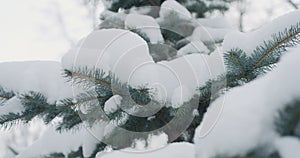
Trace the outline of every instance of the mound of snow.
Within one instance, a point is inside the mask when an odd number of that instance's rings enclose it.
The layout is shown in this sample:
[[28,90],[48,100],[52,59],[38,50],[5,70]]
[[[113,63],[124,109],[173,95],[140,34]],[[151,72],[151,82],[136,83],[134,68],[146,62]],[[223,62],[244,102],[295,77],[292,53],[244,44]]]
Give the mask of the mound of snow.
[[278,18],[258,29],[252,32],[247,33],[243,33],[236,31],[234,31],[230,33],[225,36],[224,43],[223,45],[224,51],[228,51],[234,48],[239,48],[245,51],[247,55],[249,55],[253,54],[253,50],[258,46],[264,43],[262,42],[265,41],[270,40],[272,39],[272,35],[284,31],[287,26],[288,28],[292,25],[296,25],[300,20],[300,11],[298,10],[287,14],[286,14]]
[[275,141],[275,147],[279,152],[280,156],[283,158],[298,158],[300,154],[300,140],[298,138],[292,137],[282,137],[284,138],[279,138],[279,139]]
[[105,154],[107,153],[99,153],[97,156],[97,158],[142,158],[140,157],[147,158],[158,158],[162,157],[169,158],[183,158],[181,157],[190,158],[194,158],[195,150],[194,152],[194,147],[192,144],[188,143],[174,143],[169,145],[164,148],[157,150],[145,153],[124,152],[120,151],[114,151],[111,153]]
[[158,43],[162,43],[164,40],[161,33],[160,28],[160,27],[156,21],[155,19],[150,16],[135,14],[130,14],[126,17],[125,24],[125,28],[139,31],[143,34],[145,34],[148,39],[149,37],[150,42],[154,44]]
[[106,114],[110,114],[115,112],[117,110],[121,103],[122,97],[118,95],[114,95],[114,96],[107,100],[104,105],[104,111]]
[[233,30],[221,28],[214,28],[201,26],[197,26],[199,27],[196,27],[191,37],[190,38],[191,41],[197,41],[208,42],[213,43],[222,41],[227,33],[228,33]]
[[[198,157],[201,158],[207,158],[219,155],[235,156],[245,154],[256,147],[260,145],[272,144],[273,142],[278,136],[274,128],[275,114],[292,100],[300,97],[300,82],[299,84],[300,76],[297,72],[297,67],[300,66],[299,61],[300,57],[299,48],[290,51],[287,55],[283,57],[277,68],[265,76],[243,86],[235,88],[213,102],[206,113],[203,121],[196,131],[195,139]],[[220,110],[223,112],[219,115]],[[227,145],[229,141],[231,145]]]
[[166,0],[166,1],[162,3],[160,10],[159,15],[161,18],[169,18],[167,17],[171,15],[169,14],[177,14],[180,18],[185,19],[191,19],[192,17],[191,13],[183,6],[176,1],[174,0]]
[[29,147],[18,155],[16,158],[21,158],[36,157],[44,155],[48,155],[52,153],[62,153],[66,155],[73,151],[77,151],[82,145],[84,157],[88,157],[92,154],[103,137],[110,129],[112,125],[110,125],[104,122],[99,122],[91,128],[86,127],[86,128],[83,127],[73,132],[57,132],[54,126],[49,126],[45,133],[36,141]]
[[197,53],[204,54],[208,54],[210,52],[208,48],[202,43],[204,42],[198,41],[192,41],[192,42],[186,45],[179,50],[178,51],[177,56],[180,56],[190,54]]
[[50,102],[72,96],[72,93],[70,85],[66,83],[66,79],[63,78],[62,73],[62,68],[59,62],[45,61],[30,61],[26,62],[18,62],[0,63],[0,85],[9,90],[20,93],[26,93],[30,91],[34,91],[39,92],[46,96]]
[[[63,61],[63,66],[72,70],[72,67],[87,66],[91,68],[96,67],[106,71],[112,71],[122,82],[127,83],[134,87],[147,86],[147,87],[159,90],[158,94],[165,94],[169,102],[171,102],[174,90],[181,85],[185,85],[191,93],[182,95],[191,95],[195,93],[196,88],[203,84],[210,79],[224,72],[223,63],[221,56],[217,51],[212,53],[211,55],[203,55],[199,54],[182,56],[182,57],[169,61],[164,61],[157,63],[155,63],[150,55],[147,43],[140,37],[134,33],[126,30],[112,29],[105,29],[96,31],[81,41],[81,44],[79,45],[64,56]],[[184,98],[189,98],[192,96],[184,96]],[[157,89],[158,84],[161,88]]]
[[202,26],[213,28],[220,28],[233,29],[234,27],[232,25],[231,20],[223,17],[217,17],[213,18],[200,18],[196,20],[198,25],[199,23]]

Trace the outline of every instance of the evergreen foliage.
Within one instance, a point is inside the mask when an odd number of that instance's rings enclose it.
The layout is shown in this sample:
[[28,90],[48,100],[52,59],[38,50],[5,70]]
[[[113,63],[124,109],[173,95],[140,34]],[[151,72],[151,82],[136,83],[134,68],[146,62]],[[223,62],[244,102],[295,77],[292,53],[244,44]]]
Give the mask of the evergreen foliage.
[[12,91],[8,91],[1,87],[0,88],[0,105],[1,105],[6,101],[10,99],[15,96],[15,93]]
[[[276,64],[279,60],[282,55],[282,53],[286,52],[286,49],[294,46],[300,43],[300,36],[299,38],[300,28],[299,23],[295,24],[297,25],[293,25],[279,33],[274,35],[272,39],[268,41],[266,41],[261,45],[256,47],[256,48],[251,56],[247,56],[244,51],[238,48],[231,50],[224,54],[224,61],[226,65],[226,74],[220,75],[217,79],[208,81],[204,87],[200,87],[199,90],[200,96],[198,108],[199,116],[195,117],[191,125],[187,130],[191,134],[190,139],[184,141],[192,142],[195,128],[200,124],[206,111],[210,103],[216,99],[220,94],[229,89],[234,87],[239,86],[252,81],[260,75],[264,74],[272,69]],[[176,141],[183,141],[180,137]]]
[[[78,110],[81,105],[89,105],[92,109],[88,113],[82,116],[91,115],[100,109],[103,110],[105,102],[115,94],[122,96],[122,106],[137,104],[142,105],[150,102],[155,106],[161,106],[159,101],[154,101],[150,98],[151,94],[148,89],[144,88],[137,89],[130,87],[125,83],[121,83],[112,73],[107,74],[99,69],[89,69],[85,67],[72,70],[65,70],[65,77],[69,79],[74,85],[82,87],[86,90],[86,93],[79,94],[75,99],[69,98],[55,102],[55,104],[49,104],[46,97],[39,93],[35,92],[31,92],[17,96],[26,109],[21,113],[16,114],[12,113],[1,116],[1,124],[5,126],[12,125],[18,121],[28,122],[37,116],[43,118],[46,124],[57,117],[63,118],[57,128],[59,130],[68,130],[83,123]],[[199,115],[195,117],[192,123],[184,133],[189,137],[179,137],[175,142],[187,141],[192,142],[195,129],[200,124],[206,110],[210,103],[223,91],[228,89],[251,81],[259,75],[263,74],[273,67],[288,47],[292,47],[299,43],[299,35],[300,28],[298,23],[272,37],[273,39],[264,43],[256,48],[252,56],[247,56],[243,50],[239,49],[233,49],[226,53],[224,57],[227,69],[227,74],[219,76],[217,80],[208,81],[205,87],[199,88],[200,96],[198,109]],[[179,110],[177,109],[163,107],[159,112],[155,114],[155,119],[150,120],[133,116],[119,109],[115,112],[111,114],[105,115],[97,113],[96,116],[103,115],[100,119],[108,118],[108,120],[120,120],[126,118],[125,123],[117,124],[121,127],[131,131],[141,132],[148,131],[161,127],[167,123],[173,118],[174,111]],[[293,121],[286,117],[287,121],[278,127],[284,126],[280,132],[284,135],[292,132],[285,126],[290,126],[294,127]],[[1,89],[1,95],[4,99],[13,97],[15,93]],[[181,109],[188,109],[189,105],[188,101]],[[287,109],[288,112],[298,112],[294,109],[291,110]],[[92,124],[97,120],[87,120]],[[190,109],[188,114],[192,114],[193,109]],[[294,116],[289,114],[282,116]],[[299,108],[298,106],[293,108]]]
[[[113,72],[107,73],[98,68],[76,67],[71,70],[64,70],[64,77],[76,87],[83,89],[83,93],[78,94],[73,98],[67,98],[50,103],[46,96],[38,92],[30,92],[22,94],[4,89],[0,87],[0,105],[5,106],[6,101],[14,97],[16,97],[24,107],[23,111],[19,113],[11,113],[0,116],[0,124],[5,128],[11,127],[19,122],[26,123],[37,117],[42,118],[47,125],[57,118],[61,119],[57,125],[57,130],[63,132],[68,132],[73,129],[80,128],[86,123],[90,127],[100,121],[113,123],[117,126],[129,131],[138,132],[149,132],[151,133],[137,135],[133,138],[122,135],[122,132],[117,129],[112,131],[112,133],[104,138],[107,142],[123,141],[124,146],[118,147],[119,148],[131,147],[135,138],[146,139],[151,134],[155,135],[165,131],[158,130],[175,119],[179,126],[184,124],[187,118],[193,121],[187,128],[180,137],[169,142],[193,142],[195,130],[200,124],[211,102],[228,89],[248,83],[271,70],[287,50],[287,48],[293,47],[300,44],[300,23],[295,24],[273,35],[271,39],[265,41],[254,49],[251,55],[246,54],[245,51],[239,48],[234,48],[224,54],[224,60],[226,68],[226,73],[219,76],[215,79],[210,80],[203,87],[199,87],[199,91],[193,98],[186,102],[178,108],[168,106],[160,100],[156,100],[150,89],[143,87],[136,88],[122,82],[115,76]],[[295,130],[298,125],[300,116],[299,100],[280,112],[278,122],[276,122],[276,126],[278,133],[284,136],[290,135],[300,137],[300,132]],[[179,49],[189,42],[182,44],[182,40],[191,34],[178,26],[172,26],[174,30],[170,31],[162,28],[169,28],[170,24],[161,22],[160,24],[162,33],[166,44],[175,50]],[[216,0],[209,1],[199,0],[195,1],[177,0],[181,3],[185,5],[187,9],[199,17],[203,17],[205,13],[214,10],[224,11],[228,9],[226,5],[217,5]],[[143,1],[130,0],[126,1],[114,1],[108,9],[112,11],[116,12],[120,9],[129,9],[133,7],[148,6],[159,6],[164,1],[156,0],[147,0]],[[147,106],[155,109],[159,108],[160,110],[152,116],[152,120],[147,117],[139,117],[127,112],[134,106]],[[110,113],[106,113],[104,109],[106,102],[115,95],[122,96],[121,105],[122,107]],[[275,158],[279,157],[277,152],[263,153],[257,149],[244,156],[238,157],[251,158],[257,158],[262,157]],[[124,29],[124,19],[120,19],[115,23],[109,23],[114,20],[108,18],[100,25],[100,29],[107,28],[119,28]],[[99,142],[91,157],[95,157],[98,151],[102,151],[109,145]],[[71,152],[67,157],[83,157],[82,146],[76,151]],[[174,21],[178,24],[182,23],[194,25],[192,22],[174,17]],[[130,30],[149,42],[147,35],[134,29]],[[156,56],[157,61],[173,58],[175,54],[161,58]],[[60,153],[54,153],[45,157],[65,157]],[[149,43],[149,49],[160,49],[154,46]],[[199,115],[193,115],[195,108]],[[228,0],[224,0],[220,2],[231,2]],[[173,133],[168,133],[170,137]],[[191,106],[198,105],[198,107]]]
[[[175,0],[185,6],[191,13],[196,13],[194,14],[198,17],[205,17],[205,13],[210,12],[217,11],[224,12],[228,10],[229,8],[228,4],[235,0]],[[108,8],[108,10],[115,12],[118,12],[120,8],[121,9],[129,9],[133,7],[154,6],[159,6],[166,0],[125,0],[127,1],[121,0],[112,1],[108,0],[103,0],[110,4]]]
[[[300,27],[299,23],[297,23],[276,34],[274,34],[271,40],[265,41],[260,45],[256,47],[251,56],[246,55],[244,51],[238,48],[233,49],[224,54],[224,60],[226,67],[226,74],[220,75],[218,79],[207,82],[206,86],[201,88],[200,89],[201,96],[206,96],[207,98],[214,97],[214,94],[208,94],[208,92],[212,91],[216,93],[222,90],[226,89],[247,83],[251,81],[261,75],[271,70],[276,64],[279,60],[283,53],[287,52],[287,49],[295,46],[300,43],[300,37],[299,35],[300,31]],[[213,91],[211,85],[215,85]]]
[[275,123],[278,133],[283,136],[292,136],[300,138],[300,130],[299,126],[300,118],[300,101],[298,100],[291,102],[286,108],[281,111],[280,110],[279,116],[276,121]]

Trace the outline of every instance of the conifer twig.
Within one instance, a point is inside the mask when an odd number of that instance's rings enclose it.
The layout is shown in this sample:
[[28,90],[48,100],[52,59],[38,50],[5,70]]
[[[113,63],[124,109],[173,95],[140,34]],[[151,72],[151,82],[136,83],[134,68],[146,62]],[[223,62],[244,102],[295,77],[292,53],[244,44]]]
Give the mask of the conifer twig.
[[[284,44],[290,41],[294,38],[298,36],[300,33],[300,29],[295,32],[289,35],[283,39],[281,40],[269,50],[255,63],[253,67],[244,73],[228,81],[226,86],[226,84],[225,84],[214,91],[216,93],[212,94],[211,94],[204,99],[204,102],[209,101],[212,97],[216,96],[217,93],[221,90],[228,87],[227,85],[230,84],[231,84],[245,77],[246,77],[258,68],[260,68],[261,63],[269,57],[273,52],[279,48]],[[268,63],[271,65],[271,64],[275,64],[273,61],[272,63]],[[223,79],[222,77],[221,79]]]
[[287,42],[288,42],[293,38],[297,36],[300,32],[300,30],[290,35],[284,39],[279,42],[272,48],[257,62],[252,69],[248,70],[250,71],[246,73],[246,76],[256,69],[258,66],[259,65],[269,56],[277,49],[282,45]]

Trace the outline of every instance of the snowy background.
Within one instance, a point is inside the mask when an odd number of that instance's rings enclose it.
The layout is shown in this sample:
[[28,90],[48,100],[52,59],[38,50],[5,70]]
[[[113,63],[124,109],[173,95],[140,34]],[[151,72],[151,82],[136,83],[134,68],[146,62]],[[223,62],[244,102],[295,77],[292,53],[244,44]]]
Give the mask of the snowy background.
[[[0,28],[0,40],[1,44],[0,51],[0,66],[3,62],[20,61],[45,60],[54,61],[60,61],[62,57],[68,49],[76,44],[78,40],[85,36],[94,29],[99,21],[97,17],[103,9],[101,2],[98,4],[87,3],[82,0],[28,0],[24,1],[20,0],[10,0],[8,1],[0,0],[0,19],[1,23]],[[240,14],[241,9],[246,11],[243,17],[243,31],[247,32],[257,28],[279,16],[296,9],[285,0],[248,0],[244,3],[234,3],[225,15],[227,18],[231,19],[232,25],[238,29],[239,28]],[[14,150],[19,151],[31,144],[42,135],[45,128],[41,122],[35,121],[31,125],[26,127],[22,126],[5,131],[1,129],[0,138],[0,157],[9,157]],[[178,148],[183,148],[178,144],[174,144],[174,151]],[[192,149],[188,145],[184,145],[187,151]],[[210,17],[214,17],[219,15],[211,14]],[[190,151],[189,154],[194,155],[194,151]],[[117,151],[114,157],[119,157]],[[148,156],[153,158],[153,155]]]

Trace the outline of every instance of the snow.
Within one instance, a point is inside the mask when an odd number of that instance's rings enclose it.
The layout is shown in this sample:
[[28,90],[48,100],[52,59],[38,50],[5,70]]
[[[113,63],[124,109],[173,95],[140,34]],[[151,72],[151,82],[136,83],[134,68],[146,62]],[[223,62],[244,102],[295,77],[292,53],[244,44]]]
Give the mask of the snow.
[[[62,70],[60,62],[46,61],[28,61],[26,62],[20,62],[0,63],[0,85],[5,87],[5,89],[14,91],[18,95],[25,94],[31,91],[39,92],[46,96],[50,103],[62,99],[73,96],[71,87],[62,76]],[[15,141],[26,141],[24,137],[26,136],[29,141],[32,141],[38,138],[30,138],[31,135],[37,137],[36,134],[18,134],[18,131],[26,131],[26,129],[30,130],[34,133],[38,132],[40,136],[40,134],[44,132],[45,126],[33,119],[33,123],[28,127],[18,126],[18,130],[16,132],[10,131],[10,135],[14,133],[19,140],[12,140]],[[24,108],[20,101],[17,97],[13,97],[4,103],[4,105],[0,107],[0,115],[8,114],[9,112],[16,113],[22,112]],[[21,144],[22,147],[33,144],[30,142],[27,144]],[[24,149],[18,147],[19,153]],[[52,142],[58,140],[52,139]],[[44,147],[43,143],[41,146],[39,147]],[[39,153],[34,151],[33,153]],[[52,137],[50,136],[50,141]],[[65,135],[60,136],[64,137]]]
[[[178,87],[182,86],[186,87],[182,96],[183,101],[187,99],[192,97],[196,92],[197,88],[204,85],[207,80],[214,78],[224,72],[224,67],[222,59],[219,55],[221,55],[216,51],[210,55],[200,54],[192,54],[183,56],[170,61],[164,61],[157,63],[162,68],[159,70],[159,74],[160,78],[159,83],[165,87],[167,93],[167,97],[169,101],[175,103],[177,99],[180,100],[180,98],[174,99],[180,92]],[[173,105],[171,106],[177,107],[177,105]],[[188,91],[190,93],[184,93]]]
[[177,56],[181,56],[189,54],[196,53],[208,54],[209,52],[208,48],[202,43],[204,42],[198,41],[192,41],[192,42],[186,45],[179,50],[178,49]]
[[169,18],[167,17],[171,14],[176,14],[182,19],[186,19],[188,20],[192,18],[192,16],[190,12],[184,7],[176,1],[174,0],[166,0],[166,1],[162,3],[159,13],[159,16],[162,18]]
[[[158,83],[161,88],[157,88],[158,94],[164,94],[161,96],[166,96],[166,101],[172,102],[173,95],[177,97],[178,91],[173,91],[178,87],[183,84],[190,93],[181,93],[184,94],[180,97],[187,98],[191,98],[196,92],[197,87],[199,87],[205,84],[205,82],[212,78],[216,77],[220,74],[224,72],[223,62],[217,51],[211,55],[195,54],[186,55],[170,61],[165,61],[159,62],[155,64],[147,64],[135,71],[136,75],[132,77],[129,83],[136,82],[136,85],[142,85],[148,83],[149,88],[156,87]],[[149,79],[149,74],[153,74],[157,75],[157,78],[151,78],[154,80]],[[164,100],[163,97],[159,99]],[[174,107],[178,107],[175,104]],[[181,98],[176,98],[179,100]]]
[[[106,72],[111,71],[123,82],[135,87],[146,86],[151,89],[155,90],[157,94],[163,94],[157,99],[171,102],[174,91],[178,86],[182,85],[186,86],[191,93],[184,94],[183,98],[190,98],[197,88],[210,79],[216,77],[224,71],[223,61],[220,52],[216,51],[209,55],[195,54],[185,55],[170,61],[164,61],[155,63],[150,55],[147,43],[140,37],[134,33],[126,30],[114,29],[102,29],[104,30],[95,31],[85,38],[81,42],[78,46],[67,53],[62,60],[62,64],[64,68],[72,69],[73,67],[84,66],[91,68],[95,67],[100,68]],[[167,98],[161,98],[165,96]]]
[[[84,133],[85,129],[79,131],[75,133],[60,133],[56,131],[54,127],[50,127],[43,135],[42,137],[38,139],[35,143],[19,154],[16,158],[22,158],[35,157],[43,155],[46,155],[54,152],[58,153],[61,152],[65,154],[66,154],[71,151],[76,151],[81,144],[82,144],[81,140]],[[46,146],[44,145],[47,144]]]
[[219,28],[214,28],[201,26],[197,26],[199,27],[196,27],[191,37],[191,41],[196,41],[198,40],[204,42],[208,42],[213,43],[222,41],[224,39],[225,35],[231,31],[232,31],[231,29]]
[[116,2],[116,0],[102,0],[102,4],[107,8],[109,8],[113,5],[112,4]]
[[89,157],[93,152],[96,147],[96,144],[100,142],[106,132],[107,128],[102,127],[108,127],[106,122],[100,122],[96,124],[92,128],[82,127],[75,131],[71,132],[70,131],[64,132],[60,132],[56,131],[55,126],[49,126],[45,133],[41,137],[25,150],[19,154],[16,158],[22,158],[35,157],[43,155],[47,155],[53,153],[62,153],[66,155],[72,151],[76,151],[81,145],[83,148],[83,153],[85,157]]
[[110,123],[104,122],[98,122],[91,128],[86,128],[84,131],[83,136],[78,140],[83,142],[82,143],[83,153],[84,157],[90,157],[96,148],[98,143],[100,143],[104,136],[110,132],[113,125],[108,124]]
[[299,152],[300,146],[300,140],[298,138],[292,137],[282,137],[284,138],[279,138],[279,139],[275,141],[275,148],[277,148],[281,157],[284,158],[298,158],[300,154],[300,150]]
[[[74,48],[67,53],[62,60],[63,68],[71,69],[80,66],[87,66],[91,68],[97,67],[102,69],[107,72],[112,71],[122,82],[126,82],[135,87],[139,87],[142,85],[155,89],[158,94],[165,94],[160,96],[167,97],[159,99],[167,99],[168,102],[172,102],[174,107],[180,106],[180,104],[189,99],[196,93],[196,89],[210,79],[216,77],[224,71],[223,61],[220,52],[216,51],[209,55],[199,54],[195,54],[185,55],[173,60],[155,63],[149,53],[147,43],[140,37],[134,33],[126,30],[114,29],[103,29],[101,30],[95,31],[85,38]],[[105,111],[109,113],[115,111],[120,100],[120,96],[115,96],[105,103]],[[90,144],[84,145],[84,154],[89,155],[96,144]],[[110,128],[105,125],[104,124],[103,135],[109,134]],[[159,143],[154,140],[150,140],[154,144],[153,149]],[[72,149],[65,150],[60,148],[60,151],[65,152],[69,151]],[[77,146],[83,144],[83,142],[77,142]],[[168,139],[159,139],[161,142]],[[50,147],[47,151],[48,152],[52,150]],[[101,136],[97,139],[101,140]],[[70,135],[70,139],[74,138]],[[32,150],[37,150],[33,148]]]
[[118,151],[113,151],[113,152],[102,155],[99,153],[96,158],[140,158],[140,157],[147,158],[152,158],[157,157],[157,158],[161,157],[170,158],[183,158],[181,157],[190,158],[194,158],[194,155],[195,153],[193,145],[189,143],[173,143],[169,145],[168,145],[164,148],[157,150],[149,152],[143,153],[130,152]]
[[153,135],[149,135],[147,139],[147,141],[143,140],[138,140],[140,139],[135,140],[134,144],[134,148],[129,148],[123,149],[120,151],[127,152],[141,152],[139,153],[151,152],[162,148],[166,146],[168,142],[168,135],[164,133],[160,133],[160,134]]
[[147,149],[149,150],[153,149],[151,150],[155,150],[163,147],[167,145],[168,141],[168,135],[164,134],[166,133],[160,133],[162,134],[154,135],[150,135],[147,141],[148,144]]
[[114,95],[114,96],[107,100],[104,105],[104,111],[106,114],[110,114],[115,112],[119,107],[121,103],[122,97],[118,95]]
[[[20,62],[0,63],[0,85],[4,85],[6,89],[15,91],[19,94],[27,93],[30,91],[34,91],[39,92],[46,96],[50,103],[58,100],[73,96],[71,87],[62,76],[62,68],[60,62],[44,61],[29,61],[27,62]],[[33,157],[28,155],[43,153],[47,154],[51,151],[70,150],[74,150],[79,147],[75,140],[81,137],[80,131],[78,135],[66,134],[61,134],[55,131],[53,127],[44,134],[47,138],[42,138],[35,142],[36,145],[31,146],[27,151],[27,149],[22,152],[19,157]],[[24,108],[17,97],[13,97],[6,102],[0,108],[0,115],[7,114],[10,112],[17,113],[22,112]],[[39,124],[35,124],[39,126],[39,132],[43,132],[45,127]],[[45,148],[44,144],[46,141],[48,148]],[[66,143],[72,143],[67,145]],[[30,150],[34,148],[36,150]],[[53,142],[58,142],[57,144]]]
[[126,14],[123,12],[116,13],[108,11],[103,12],[100,16],[101,20],[104,20],[100,23],[99,28],[102,29],[111,29],[113,28],[124,29],[124,24],[126,17],[129,14]]
[[224,1],[217,1],[211,0],[213,1],[205,1],[205,3],[209,6],[226,6],[229,4]]
[[298,10],[282,16],[278,18],[258,29],[254,31],[247,33],[242,33],[237,31],[233,31],[225,36],[224,43],[223,45],[224,51],[228,51],[234,48],[239,48],[245,51],[247,55],[249,55],[253,54],[253,50],[258,46],[264,43],[262,42],[265,41],[270,40],[272,39],[272,35],[281,31],[284,31],[285,28],[289,28],[292,24],[293,25],[297,24],[297,21],[300,21],[300,11]]
[[[222,40],[225,36],[224,51],[238,47],[244,49],[248,55],[251,55],[255,46],[270,38],[272,34],[284,29],[288,25],[300,20],[298,15],[300,11],[295,11],[251,33],[245,33],[233,32],[226,35],[232,29],[221,19],[217,19],[213,22],[203,19],[197,21],[204,26],[197,27],[190,38],[192,42],[181,49],[178,53],[180,57],[174,60],[155,63],[150,55],[146,42],[135,34],[129,31],[114,29],[107,29],[96,31],[85,38],[64,57],[62,62],[63,68],[71,69],[75,66],[87,66],[91,68],[96,67],[115,72],[120,80],[134,86],[146,85],[154,89],[163,99],[167,98],[175,108],[192,97],[197,87],[202,86],[208,80],[216,77],[224,72],[224,67],[221,54],[216,50],[209,55],[203,54],[187,54],[195,53],[199,50],[209,51],[203,43]],[[233,155],[244,154],[259,145],[271,144],[279,151],[281,156],[290,158],[300,154],[298,150],[300,144],[298,139],[290,137],[279,138],[278,134],[273,130],[275,114],[287,103],[294,98],[299,97],[299,84],[300,76],[294,73],[299,66],[297,61],[300,57],[299,48],[291,51],[282,60],[275,71],[244,86],[232,89],[225,95],[216,100],[208,110],[203,122],[197,130],[197,134],[195,139],[197,153],[193,150],[193,145],[187,143],[171,144],[164,149],[142,154],[144,158],[151,157],[194,157],[195,153],[200,158],[210,157],[219,154]],[[0,85],[5,85],[9,89],[22,93],[31,90],[41,92],[52,101],[67,97],[72,96],[70,87],[61,76],[61,68],[60,63],[54,62],[22,62],[18,63],[0,63]],[[95,147],[97,142],[113,128],[104,124],[96,127],[106,127],[91,130],[83,129],[74,133],[57,133],[54,128],[50,127],[43,137],[27,150],[17,157],[30,157],[49,152],[60,152],[67,153],[83,145],[84,156],[89,157]],[[131,14],[125,18],[125,28],[139,28],[150,38],[151,43],[158,43],[163,42],[158,24],[153,18],[141,15]],[[169,14],[177,13],[183,19],[190,19],[191,15],[187,10],[174,0],[168,0],[163,3],[159,15],[167,19]],[[6,101],[5,106],[0,107],[0,114],[11,112],[21,112],[23,108],[16,97]],[[121,97],[116,95],[105,103],[105,112],[110,113],[115,111],[120,103]],[[114,151],[103,156],[107,158],[122,157],[141,157],[140,154],[121,151]],[[150,147],[154,148],[168,140],[164,135],[149,137]],[[107,17],[115,15],[107,12]],[[145,26],[152,29],[140,28]],[[144,146],[142,141],[139,146]],[[45,143],[50,146],[45,148]],[[198,115],[195,111],[194,115]]]
[[15,157],[15,155],[8,149],[8,145],[18,152],[20,152],[24,150],[30,145],[37,139],[39,138],[42,133],[43,133],[45,128],[44,125],[41,120],[35,119],[33,121],[26,125],[20,124],[16,126],[9,130],[1,130],[0,137],[1,142],[0,145],[0,157],[2,158],[6,158]]
[[231,19],[226,18],[222,17],[216,17],[212,18],[200,18],[196,20],[197,24],[198,24],[202,26],[213,28],[229,29],[233,29],[234,27],[232,26]]
[[178,108],[185,102],[189,101],[193,95],[193,93],[191,93],[187,87],[183,85],[182,85],[178,87],[174,90],[174,92],[172,97],[172,101],[171,103],[172,107],[177,108]]
[[137,7],[133,6],[133,7],[129,9],[129,12],[135,14],[147,15],[151,14],[152,10],[157,10],[157,8],[155,7],[145,6],[141,6]]
[[12,98],[7,101],[1,106],[0,107],[0,116],[3,115],[5,115],[11,113],[20,113],[25,110],[23,105],[22,105],[20,101],[17,97],[14,97]]
[[[195,78],[191,84],[191,77],[197,73],[193,73],[194,69],[200,72],[201,84],[209,79],[210,72],[207,68],[206,61],[211,56],[194,55],[196,56],[184,56],[172,61],[167,61],[159,63],[154,63],[149,53],[147,45],[144,40],[135,34],[128,31],[113,29],[96,31],[96,33],[89,36],[84,39],[63,58],[62,63],[63,67],[57,62],[28,62],[6,63],[1,63],[0,70],[1,77],[0,81],[1,85],[5,85],[5,88],[20,92],[20,93],[32,90],[40,92],[48,97],[52,101],[61,99],[73,96],[71,87],[61,75],[63,68],[67,68],[72,69],[72,66],[84,65],[86,64],[91,67],[103,64],[91,64],[99,60],[94,56],[101,54],[101,50],[105,49],[109,52],[104,61],[107,65],[107,70],[112,70],[125,81],[129,80],[138,85],[137,82],[142,83],[147,83],[152,86],[158,83],[169,91],[168,96],[171,101],[173,91],[179,86],[181,81],[187,88],[182,89],[185,94],[182,99],[191,94],[193,94],[198,84]],[[19,155],[19,157],[32,157],[38,154],[47,154],[55,151],[65,153],[75,150],[81,145],[83,145],[85,155],[89,155],[95,146],[95,143],[102,138],[102,136],[107,134],[113,129],[103,124],[104,129],[98,129],[101,131],[91,133],[98,133],[97,140],[95,140],[83,129],[74,133],[57,133],[54,128],[50,127],[42,137],[26,150]],[[15,112],[23,109],[17,108],[9,110]],[[132,51],[131,47],[135,48],[137,43],[137,51]],[[190,94],[185,93],[188,89],[192,89]],[[137,68],[141,73],[134,74]],[[101,38],[101,43],[97,41],[99,35]],[[157,144],[156,140],[151,140],[153,144]],[[106,110],[113,110],[108,108],[109,103],[108,101]],[[7,103],[13,102],[14,99],[7,101]],[[51,144],[46,148],[42,145]],[[129,50],[129,53],[121,50]],[[118,41],[115,43],[110,43],[113,41]],[[9,72],[5,69],[9,67]],[[126,62],[130,59],[131,63]],[[91,43],[85,41],[93,41]],[[148,74],[152,74],[150,78]],[[118,63],[118,66],[113,65]],[[167,77],[171,80],[166,80]],[[129,54],[128,58],[125,57]],[[56,143],[53,142],[55,139]]]
[[[197,157],[202,158],[206,158],[224,154],[230,157],[231,156],[242,155],[260,145],[272,145],[274,141],[278,138],[278,134],[274,130],[274,121],[278,110],[283,109],[289,102],[298,97],[299,99],[300,90],[299,86],[300,75],[296,73],[299,62],[300,54],[298,53],[300,49],[298,48],[290,50],[286,56],[284,56],[276,68],[270,73],[243,86],[232,89],[224,95],[212,103],[205,115],[204,120],[197,129],[195,139],[196,145]],[[227,145],[229,141],[231,145]]]
[[211,53],[211,51],[215,49],[217,45],[216,43],[219,43],[223,41],[225,36],[232,31],[232,29],[226,28],[216,28],[208,26],[204,26],[200,23],[196,22],[196,27],[193,32],[191,36],[187,37],[186,40],[191,41],[191,42],[186,45],[179,50],[178,51],[177,55],[179,56],[194,53],[200,53],[207,54]]
[[105,10],[101,13],[100,18],[104,20],[105,20],[109,18],[114,16],[118,16],[117,13],[107,10]]
[[96,67],[101,69],[107,72],[110,71],[114,72],[119,78],[122,82],[127,82],[130,76],[129,76],[132,70],[137,67],[141,64],[149,62],[153,62],[152,58],[149,54],[147,43],[138,35],[127,30],[115,29],[104,29],[100,30],[94,31],[84,39],[83,39],[81,44],[74,49],[70,51],[64,56],[62,61],[63,67],[72,70],[73,67],[88,66],[86,67],[92,68]]
[[0,85],[9,90],[20,93],[20,94],[29,92],[30,91],[34,91],[39,92],[43,94],[48,98],[50,102],[67,97],[72,96],[71,88],[69,84],[67,84],[65,79],[62,76],[62,69],[59,62],[45,61],[30,61],[26,62],[18,62],[0,63]]
[[160,27],[156,21],[155,20],[155,19],[150,16],[135,14],[128,14],[125,20],[125,28],[131,30],[135,30],[139,31],[143,34],[144,34],[149,38],[151,43],[153,44],[160,43],[164,42],[160,29]]
[[[170,61],[164,61],[157,63],[164,65],[170,69],[173,73],[177,75],[177,77],[181,84],[186,86],[187,88],[191,90],[196,87],[203,86],[208,80],[216,77],[221,74],[225,71],[224,68],[222,54],[217,49],[216,51],[210,54],[211,55],[201,54],[191,54],[180,57]],[[175,86],[174,89],[176,88]]]
[[265,24],[266,23],[271,21],[279,16],[290,12],[295,10],[291,4],[286,0],[279,0],[275,1],[271,0],[246,0],[242,1],[236,1],[229,4],[231,4],[228,11],[225,12],[224,16],[231,20],[231,24],[233,24],[237,27],[239,27],[239,23],[240,11],[241,9],[245,9],[245,12],[243,16],[243,30],[247,32],[252,31]]
[[197,109],[194,109],[193,111],[193,115],[194,117],[199,116],[199,113]]

